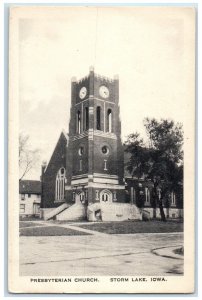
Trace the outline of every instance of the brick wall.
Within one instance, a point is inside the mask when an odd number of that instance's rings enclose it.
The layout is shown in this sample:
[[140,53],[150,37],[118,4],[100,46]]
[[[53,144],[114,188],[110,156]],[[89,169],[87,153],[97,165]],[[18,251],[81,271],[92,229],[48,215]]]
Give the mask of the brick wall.
[[41,207],[44,208],[56,207],[60,205],[62,203],[55,203],[55,186],[56,176],[59,169],[63,167],[66,169],[66,150],[67,140],[64,134],[62,132],[60,136],[60,137],[47,167],[44,174],[42,174],[42,192]]

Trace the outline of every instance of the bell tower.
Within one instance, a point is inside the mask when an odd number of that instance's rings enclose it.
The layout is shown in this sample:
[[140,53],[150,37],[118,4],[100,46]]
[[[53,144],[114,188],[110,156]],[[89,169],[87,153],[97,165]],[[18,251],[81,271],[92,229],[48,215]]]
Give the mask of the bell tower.
[[67,148],[67,169],[66,198],[68,203],[75,203],[79,202],[89,204],[99,202],[105,203],[120,202],[125,202],[124,168],[123,153],[123,148],[121,140],[121,127],[119,101],[119,80],[117,75],[113,79],[102,76],[95,73],[91,66],[89,75],[77,81],[76,78],[72,78],[71,91],[71,107],[69,127],[69,144]]

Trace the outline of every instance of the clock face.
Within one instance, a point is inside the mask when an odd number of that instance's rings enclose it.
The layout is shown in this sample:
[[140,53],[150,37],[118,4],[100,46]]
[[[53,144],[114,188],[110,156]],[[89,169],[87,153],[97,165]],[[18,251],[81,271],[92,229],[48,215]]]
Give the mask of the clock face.
[[105,86],[101,86],[99,90],[100,96],[104,98],[108,98],[109,96],[109,89]]
[[87,91],[86,87],[82,87],[80,90],[79,95],[80,99],[84,99],[87,93]]

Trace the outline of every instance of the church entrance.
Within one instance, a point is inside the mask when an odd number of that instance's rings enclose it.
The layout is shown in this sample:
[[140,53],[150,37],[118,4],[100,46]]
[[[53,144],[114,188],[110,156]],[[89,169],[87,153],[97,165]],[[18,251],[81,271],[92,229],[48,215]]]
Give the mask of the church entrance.
[[103,203],[112,203],[112,192],[108,190],[103,190],[102,192],[101,190],[100,197],[100,202]]
[[83,192],[79,192],[81,193],[76,193],[75,199],[75,203],[78,204],[84,204],[85,202],[85,193]]

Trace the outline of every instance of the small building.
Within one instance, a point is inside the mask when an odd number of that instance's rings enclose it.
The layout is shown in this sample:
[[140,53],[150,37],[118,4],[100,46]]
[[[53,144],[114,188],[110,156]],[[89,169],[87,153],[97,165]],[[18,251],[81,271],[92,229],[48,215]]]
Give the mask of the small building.
[[39,216],[40,214],[41,194],[41,182],[36,180],[20,180],[19,183],[19,214],[22,219],[22,217],[33,216]]

